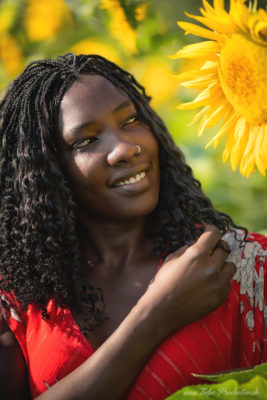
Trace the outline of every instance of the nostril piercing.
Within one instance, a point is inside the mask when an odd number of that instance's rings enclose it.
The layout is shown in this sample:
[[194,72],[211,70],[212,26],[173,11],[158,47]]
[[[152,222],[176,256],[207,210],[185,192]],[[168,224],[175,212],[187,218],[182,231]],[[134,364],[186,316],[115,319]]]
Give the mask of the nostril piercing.
[[138,156],[141,152],[141,147],[138,145],[136,145],[136,149],[135,156]]

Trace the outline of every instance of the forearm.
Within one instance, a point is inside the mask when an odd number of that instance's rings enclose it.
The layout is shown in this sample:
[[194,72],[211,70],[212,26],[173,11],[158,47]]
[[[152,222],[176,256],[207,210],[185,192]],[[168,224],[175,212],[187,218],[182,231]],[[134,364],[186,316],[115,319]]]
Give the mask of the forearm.
[[101,400],[105,399],[114,400],[124,399],[135,379],[150,357],[156,347],[168,336],[173,332],[214,310],[223,302],[229,292],[229,283],[236,270],[235,266],[230,263],[225,263],[226,252],[214,248],[220,237],[219,232],[208,225],[205,230],[194,246],[181,249],[167,257],[164,264],[147,290],[136,305],[114,333],[110,337],[89,359],[73,372],[50,388],[45,393],[38,397],[38,400]]
[[159,345],[163,338],[150,322],[148,316],[151,312],[148,304],[140,302],[132,310],[119,327],[94,354],[77,369],[54,385],[40,396],[39,395],[38,400],[98,400],[102,400],[108,397],[111,400],[123,399],[140,371],[143,367],[151,355],[154,349]]

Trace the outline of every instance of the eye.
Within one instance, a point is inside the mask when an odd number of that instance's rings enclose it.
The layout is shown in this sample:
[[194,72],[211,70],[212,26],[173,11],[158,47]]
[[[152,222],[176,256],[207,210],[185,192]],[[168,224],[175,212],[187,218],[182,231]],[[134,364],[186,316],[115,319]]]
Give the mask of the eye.
[[82,139],[72,145],[72,147],[74,150],[78,150],[83,149],[93,144],[98,139],[95,137],[88,137],[90,138]]
[[122,125],[122,127],[133,124],[138,121],[139,121],[139,116],[136,112],[135,114],[130,115],[125,121]]

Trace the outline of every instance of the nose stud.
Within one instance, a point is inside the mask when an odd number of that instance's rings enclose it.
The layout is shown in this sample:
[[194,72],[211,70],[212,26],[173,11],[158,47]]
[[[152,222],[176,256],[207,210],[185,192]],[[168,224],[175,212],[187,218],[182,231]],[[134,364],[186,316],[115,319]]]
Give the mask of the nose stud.
[[136,149],[135,156],[137,156],[141,153],[141,149],[140,145],[136,145]]
[[125,161],[127,162],[133,159],[131,158],[134,157],[139,156],[142,150],[140,145],[135,145],[131,143],[119,143],[113,148],[107,156],[107,160],[110,165],[114,165],[119,162]]

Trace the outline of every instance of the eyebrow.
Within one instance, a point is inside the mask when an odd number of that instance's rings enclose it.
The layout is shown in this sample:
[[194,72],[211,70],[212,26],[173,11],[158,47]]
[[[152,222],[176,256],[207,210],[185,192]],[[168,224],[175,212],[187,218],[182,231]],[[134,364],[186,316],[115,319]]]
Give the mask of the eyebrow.
[[[86,128],[88,129],[90,127],[96,123],[93,121],[88,121],[74,127],[67,132],[67,135],[68,139],[72,139],[74,137],[82,130]],[[128,100],[126,100],[122,102],[122,103],[115,107],[116,108],[112,110],[112,114],[115,114],[120,111],[124,109],[133,105],[132,101]]]
[[113,114],[118,112],[125,108],[126,108],[133,105],[132,101],[128,100],[126,100],[124,101],[115,108],[112,112]]

